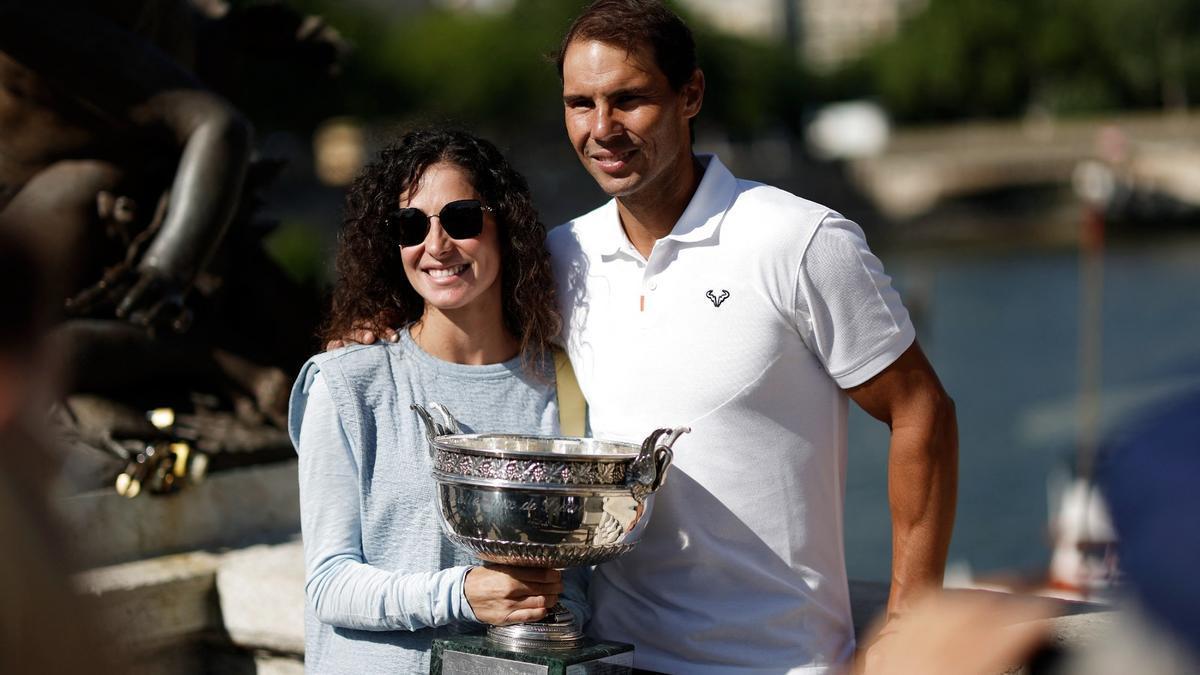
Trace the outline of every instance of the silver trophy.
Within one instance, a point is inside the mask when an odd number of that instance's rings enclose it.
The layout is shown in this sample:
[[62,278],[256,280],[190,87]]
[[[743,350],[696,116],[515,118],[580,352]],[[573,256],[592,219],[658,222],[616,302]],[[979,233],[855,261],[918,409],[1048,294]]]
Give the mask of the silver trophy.
[[[689,428],[657,429],[640,445],[587,438],[497,434],[463,434],[453,415],[438,403],[428,405],[442,420],[438,422],[428,409],[412,405],[425,424],[437,487],[437,503],[444,531],[449,540],[487,562],[516,566],[554,568],[597,565],[633,550],[648,525],[655,491],[662,486],[673,457],[671,446]],[[569,612],[560,603],[541,621],[488,628],[487,640],[507,650],[571,650],[584,643],[583,633]]]

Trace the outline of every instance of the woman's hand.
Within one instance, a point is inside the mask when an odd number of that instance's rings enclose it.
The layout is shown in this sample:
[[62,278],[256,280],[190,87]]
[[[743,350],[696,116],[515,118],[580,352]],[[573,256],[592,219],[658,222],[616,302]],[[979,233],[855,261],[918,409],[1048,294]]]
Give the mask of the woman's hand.
[[482,622],[493,625],[505,625],[540,620],[546,616],[549,609],[556,604],[563,588],[560,570],[490,565],[471,567],[466,576],[464,593],[476,617]]

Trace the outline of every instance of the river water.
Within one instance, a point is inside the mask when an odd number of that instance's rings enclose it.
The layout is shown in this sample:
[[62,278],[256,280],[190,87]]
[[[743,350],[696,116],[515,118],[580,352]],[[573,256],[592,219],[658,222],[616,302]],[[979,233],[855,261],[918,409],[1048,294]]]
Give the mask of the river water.
[[[919,339],[956,403],[960,436],[960,481],[957,520],[950,555],[951,565],[968,565],[977,572],[1041,573],[1047,562],[1047,483],[1051,473],[1074,462],[1079,425],[1081,273],[1078,252],[1007,249],[988,252],[918,252],[895,249],[881,251],[886,267],[915,315]],[[1110,245],[1103,255],[1102,315],[1098,327],[1101,340],[1101,433],[1126,424],[1157,401],[1190,387],[1200,386],[1200,237],[1175,237],[1169,240]],[[890,526],[886,496],[887,428],[855,408],[851,414],[846,526],[848,566],[852,578],[886,580],[890,566]]]

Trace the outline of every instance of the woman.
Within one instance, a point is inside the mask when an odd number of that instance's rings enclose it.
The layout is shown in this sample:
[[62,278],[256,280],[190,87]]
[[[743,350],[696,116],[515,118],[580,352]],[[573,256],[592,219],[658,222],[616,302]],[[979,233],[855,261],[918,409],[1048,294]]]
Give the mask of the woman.
[[559,598],[584,622],[587,611],[577,587],[564,589],[559,571],[476,565],[442,536],[434,504],[434,488],[423,429],[409,404],[439,402],[451,409],[467,431],[553,434],[558,430],[549,341],[558,329],[549,261],[526,183],[490,143],[460,131],[432,130],[408,133],[365,169],[351,188],[337,261],[338,277],[326,339],[338,339],[365,325],[381,335],[385,326],[401,326],[396,342],[353,346],[318,355],[305,364],[293,391],[290,414],[292,438],[299,454],[301,514],[307,577],[306,663],[311,672],[427,672],[430,640],[448,632],[541,619]]

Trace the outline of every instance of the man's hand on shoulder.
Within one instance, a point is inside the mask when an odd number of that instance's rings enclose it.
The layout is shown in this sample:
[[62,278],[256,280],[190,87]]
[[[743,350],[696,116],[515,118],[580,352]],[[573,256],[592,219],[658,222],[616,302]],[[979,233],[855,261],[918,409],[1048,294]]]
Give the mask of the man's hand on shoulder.
[[[325,346],[325,351],[330,351],[354,344],[367,345],[376,343],[380,338],[373,330],[360,326],[353,329],[346,335],[341,338],[328,341]],[[388,342],[395,343],[399,341],[399,332],[394,328],[387,328],[382,335],[382,339]]]

